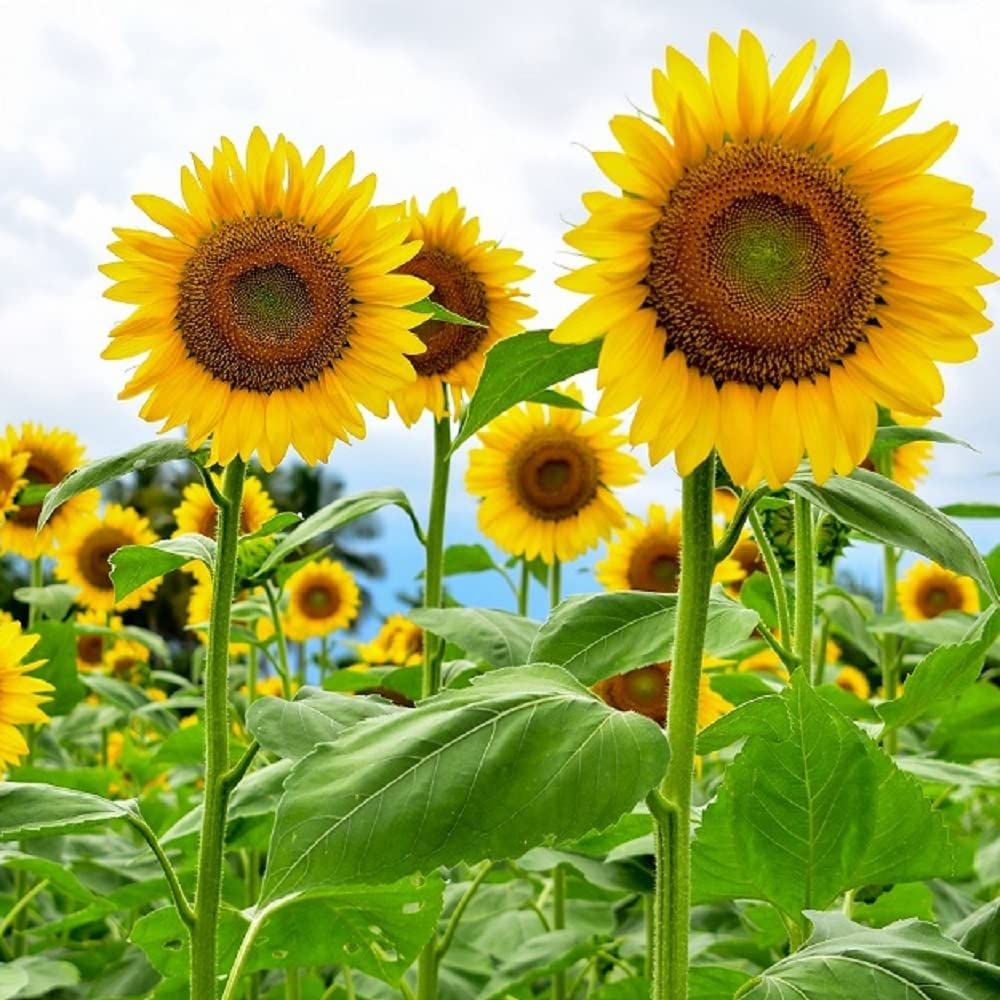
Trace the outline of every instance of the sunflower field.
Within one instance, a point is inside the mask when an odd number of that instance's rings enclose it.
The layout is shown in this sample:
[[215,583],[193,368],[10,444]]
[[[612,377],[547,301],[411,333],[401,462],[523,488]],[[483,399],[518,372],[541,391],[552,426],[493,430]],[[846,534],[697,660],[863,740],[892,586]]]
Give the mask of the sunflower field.
[[[592,153],[605,182],[583,196],[582,220],[564,235],[576,262],[558,281],[579,303],[551,329],[533,328],[523,254],[485,232],[453,188],[424,203],[385,204],[347,150],[306,149],[259,129],[190,159],[174,192],[134,195],[151,228],[115,228],[102,274],[121,314],[102,350],[123,371],[121,395],[164,434],[122,454],[93,458],[76,433],[3,412],[0,462],[0,998],[185,1000],[997,1000],[1000,984],[1000,549],[981,553],[957,520],[1000,516],[991,503],[933,506],[919,496],[932,451],[965,446],[939,426],[943,364],[974,364],[992,273],[977,260],[991,247],[971,187],[933,171],[957,129],[904,130],[917,105],[888,106],[885,72],[852,82],[848,48],[807,45],[778,67],[748,30],[732,42],[713,34],[704,65],[672,47],[652,74],[651,110],[612,118],[613,149]],[[369,453],[387,485],[305,505],[277,489],[287,469],[325,466],[335,448],[359,448],[372,419],[398,420],[433,439],[430,495],[416,498],[393,485],[393,455]],[[423,564],[417,590],[361,640],[355,626],[370,611],[362,569],[344,539],[375,515],[404,524]],[[619,493],[666,463],[682,477],[682,500],[629,511]],[[503,580],[507,601],[497,608],[462,604],[454,578],[472,573]],[[455,537],[448,502],[463,491],[476,501],[479,537]],[[878,586],[859,586],[849,565],[858,545],[880,553]],[[562,571],[585,553],[597,553],[594,581]],[[140,489],[168,469],[156,517]]]

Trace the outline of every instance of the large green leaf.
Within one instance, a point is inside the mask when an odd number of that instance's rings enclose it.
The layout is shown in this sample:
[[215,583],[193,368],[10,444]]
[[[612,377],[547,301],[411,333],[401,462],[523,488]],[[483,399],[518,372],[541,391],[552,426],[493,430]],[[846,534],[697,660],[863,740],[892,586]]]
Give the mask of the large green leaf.
[[877,707],[879,715],[889,727],[897,728],[919,719],[936,706],[957,696],[975,682],[979,676],[987,652],[1000,635],[1000,607],[994,606],[975,621],[961,643],[941,646],[924,657],[911,674],[907,676],[902,695]]
[[159,578],[192,562],[200,562],[214,571],[216,548],[215,541],[201,534],[192,533],[173,538],[163,539],[149,545],[128,545],[117,550],[110,556],[111,574],[116,600],[121,600],[148,582]]
[[452,447],[453,452],[495,418],[513,406],[566,379],[596,367],[600,349],[599,341],[571,345],[555,344],[549,341],[549,330],[538,330],[501,340],[487,352],[483,371],[476,390],[466,407],[461,425]]
[[785,699],[777,695],[765,695],[744,702],[722,716],[699,733],[697,739],[697,752],[702,755],[718,751],[741,739],[754,735],[759,735],[774,740],[787,738],[790,732],[789,712]]
[[27,587],[17,588],[13,595],[15,599],[33,607],[46,618],[56,621],[62,621],[72,606],[79,592],[79,588],[66,584],[51,584],[43,587]]
[[578,931],[564,929],[544,933],[529,940],[497,968],[480,995],[483,1000],[500,1000],[531,984],[568,968],[578,961],[590,955],[597,948],[597,944]]
[[939,755],[957,762],[971,762],[994,756],[1000,743],[1000,687],[985,680],[971,685],[952,702],[939,708],[939,720],[929,738],[930,745]]
[[[670,659],[673,650],[677,600],[676,595],[625,591],[576,596],[562,602],[541,626],[530,650],[530,661],[552,663],[562,666],[585,684],[590,685],[609,676]],[[759,624],[758,614],[726,598],[714,596],[710,603],[705,644],[706,652],[715,652],[745,640]]]
[[114,802],[89,793],[42,783],[21,783],[10,781],[0,783],[0,840],[23,840],[39,837],[62,835],[128,817],[132,813],[127,803]]
[[60,506],[72,497],[134,472],[169,461],[180,460],[198,461],[197,453],[192,453],[185,441],[176,439],[160,439],[137,446],[124,453],[90,463],[71,473],[56,486],[48,492],[43,503],[39,519],[39,527],[43,526]]
[[803,948],[775,964],[737,993],[740,1000],[929,1000],[994,1000],[1000,993],[1000,969],[975,958],[931,924],[915,920],[903,921],[881,929],[867,929],[836,914],[812,913],[815,933]]
[[667,761],[667,745],[659,726],[637,715],[613,711],[559,668],[542,666],[494,671],[466,688],[445,691],[411,710],[356,726],[299,761],[288,778],[279,807],[262,897],[264,902],[330,885],[385,883],[442,865],[518,856],[544,842],[569,841],[611,824],[659,781]]
[[949,935],[980,960],[1000,967],[1000,897],[983,905],[957,924],[949,928]]
[[317,744],[333,740],[347,729],[361,721],[401,711],[398,706],[378,699],[351,697],[311,687],[300,689],[293,701],[271,697],[256,700],[249,708],[247,714],[247,727],[263,748],[282,757],[300,758],[312,751]]
[[50,621],[38,623],[32,630],[40,637],[28,656],[30,661],[46,661],[32,672],[32,676],[44,680],[53,685],[54,691],[47,696],[52,699],[43,706],[49,716],[60,716],[68,714],[87,694],[87,689],[79,678],[76,657],[76,636],[72,624]]
[[902,447],[908,444],[922,441],[957,445],[972,450],[972,446],[941,431],[928,427],[916,427],[897,425],[889,425],[877,428],[870,452],[873,457],[889,453],[897,448]]
[[885,477],[864,469],[856,469],[849,477],[833,476],[819,487],[808,474],[798,473],[788,484],[789,489],[840,520],[882,542],[919,553],[956,572],[974,578],[991,594],[996,591],[988,569],[971,539],[948,517]]
[[416,624],[462,649],[469,657],[483,660],[497,668],[523,665],[530,662],[541,662],[528,657],[532,642],[539,628],[539,622],[507,612],[482,608],[457,607],[437,609],[417,609],[409,613],[410,619]]
[[792,916],[807,908],[828,906],[842,891],[871,883],[884,884],[950,874],[954,863],[945,827],[914,779],[898,770],[889,757],[796,673],[784,695],[791,727],[787,737],[776,740],[753,734],[727,770],[720,791],[704,813],[693,851],[696,892],[701,899],[746,897],[767,900]]
[[325,533],[335,531],[356,520],[387,506],[397,506],[407,514],[418,538],[423,539],[421,529],[406,494],[397,488],[390,487],[365,492],[338,499],[314,513],[285,536],[264,561],[257,575],[264,575],[304,544]]
[[23,956],[4,966],[1,971],[20,973],[26,977],[22,986],[13,993],[3,993],[3,982],[0,978],[0,996],[8,996],[22,1000],[30,1000],[50,995],[57,991],[68,990],[80,984],[80,973],[76,966],[67,961],[56,959],[41,954]]
[[945,515],[958,518],[989,519],[1000,518],[1000,504],[984,502],[958,502],[945,505],[939,508]]

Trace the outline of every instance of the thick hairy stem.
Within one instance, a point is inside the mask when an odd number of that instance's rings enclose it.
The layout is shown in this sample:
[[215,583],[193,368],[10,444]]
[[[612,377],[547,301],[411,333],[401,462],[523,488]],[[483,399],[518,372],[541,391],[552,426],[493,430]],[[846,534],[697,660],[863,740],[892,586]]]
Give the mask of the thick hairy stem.
[[226,778],[229,755],[229,644],[242,494],[246,468],[242,460],[236,459],[226,468],[222,489],[223,504],[218,510],[217,547],[204,682],[205,694],[205,788],[194,907],[194,922],[191,932],[191,1000],[214,1000],[217,995],[216,967],[218,942],[218,925],[223,874],[226,815],[230,788]]
[[681,564],[674,650],[670,678],[667,731],[672,756],[655,802],[657,868],[654,910],[655,934],[653,1000],[687,1000],[688,952],[691,889],[690,836],[692,791],[700,682],[709,595],[715,564],[712,511],[716,459],[712,454],[686,478],[683,485]]

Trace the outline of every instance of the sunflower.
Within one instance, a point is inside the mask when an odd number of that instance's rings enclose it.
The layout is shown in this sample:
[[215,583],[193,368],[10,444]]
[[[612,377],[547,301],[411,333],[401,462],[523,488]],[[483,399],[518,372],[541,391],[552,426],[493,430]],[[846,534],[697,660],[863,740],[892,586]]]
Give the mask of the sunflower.
[[864,672],[855,667],[847,665],[841,668],[836,677],[834,682],[836,686],[850,693],[863,700],[867,700],[871,692],[870,684]]
[[897,586],[897,599],[904,618],[915,621],[932,619],[945,612],[956,611],[974,614],[980,610],[980,600],[978,588],[971,578],[958,575],[949,570],[930,562],[922,561],[914,564]]
[[0,526],[2,526],[5,516],[16,512],[18,508],[15,499],[20,490],[28,482],[24,477],[30,455],[26,452],[15,452],[11,439],[4,435],[0,440]]
[[27,676],[30,672],[43,665],[44,661],[25,663],[25,659],[39,640],[38,636],[23,633],[18,622],[0,622],[0,774],[9,765],[16,765],[22,757],[28,753],[28,747],[17,726],[45,723],[49,719],[40,706],[51,699],[46,695],[54,689],[51,684],[38,678]]
[[412,425],[426,409],[439,418],[444,414],[445,386],[451,390],[453,413],[460,409],[463,392],[471,394],[477,385],[487,350],[499,340],[523,331],[522,321],[534,315],[536,311],[520,300],[524,294],[515,284],[534,272],[520,263],[522,252],[480,239],[478,218],[465,219],[466,210],[459,204],[454,188],[435,197],[424,214],[413,199],[407,215],[411,238],[423,244],[416,256],[398,270],[402,273],[416,275],[433,285],[432,299],[439,305],[482,326],[461,325],[428,319],[414,331],[426,347],[424,353],[409,357],[417,374],[417,380],[402,387],[392,397],[400,415],[407,425]]
[[[584,411],[529,402],[506,411],[478,435],[483,446],[471,452],[466,478],[467,490],[482,500],[477,511],[480,530],[506,552],[529,559],[540,557],[547,563],[570,561],[585,552],[626,522],[625,510],[610,490],[636,482],[642,472],[636,459],[622,450],[626,438],[616,432],[618,423],[614,418],[585,416]],[[580,402],[582,394],[572,385],[562,391]]]
[[103,612],[92,610],[85,610],[76,616],[76,659],[78,670],[82,672],[91,672],[100,668],[104,662],[107,637],[103,634],[90,631],[88,627],[108,628],[115,632],[120,632],[123,626],[122,619],[117,616],[110,616]]
[[[893,449],[890,474],[893,481],[908,490],[913,491],[919,482],[925,478],[929,470],[929,464],[933,456],[933,444],[929,441],[914,441]],[[919,427],[927,423],[927,419],[910,417],[898,412],[891,412],[890,417],[898,426]],[[870,456],[862,464],[863,468],[876,471],[876,462]]]
[[338,562],[328,559],[321,559],[307,564],[295,572],[286,583],[288,599],[286,632],[289,638],[295,641],[304,641],[310,638],[325,636],[335,631],[349,627],[357,617],[360,604],[360,592],[352,575]]
[[416,276],[392,272],[412,258],[421,245],[407,239],[411,224],[395,211],[370,207],[376,180],[371,174],[352,185],[354,158],[350,152],[323,173],[325,153],[320,148],[304,164],[298,149],[281,135],[272,146],[259,127],[250,135],[244,163],[232,142],[224,137],[208,165],[197,157],[181,171],[183,208],[155,195],[137,195],[134,202],[169,235],[121,228],[109,249],[119,260],[101,268],[115,283],[105,295],[137,307],[114,331],[105,358],[120,359],[146,355],[120,397],[149,393],[140,415],[166,429],[186,424],[192,447],[212,436],[211,462],[221,464],[257,453],[266,470],[274,468],[292,445],[310,466],[327,458],[335,441],[364,436],[365,426],[358,404],[381,416],[387,415],[390,395],[416,377],[407,356],[423,353],[423,343],[409,331],[424,318],[403,308],[427,297],[431,286]]
[[357,645],[357,652],[362,662],[355,666],[386,665],[411,666],[420,664],[423,660],[423,630],[401,614],[395,614],[387,617],[376,636],[370,642]]
[[[670,663],[659,663],[610,677],[596,684],[594,690],[608,705],[619,710],[637,712],[663,725],[666,721],[669,693]],[[700,681],[697,724],[699,730],[709,725],[732,709],[733,705],[713,690],[707,676],[702,675]]]
[[889,138],[918,105],[885,111],[887,74],[877,70],[846,95],[851,59],[843,42],[836,43],[796,101],[816,49],[809,41],[771,81],[766,54],[754,34],[743,31],[737,51],[714,33],[710,39],[707,76],[679,51],[667,48],[665,71],[653,71],[653,96],[663,131],[638,116],[616,116],[610,126],[623,151],[594,153],[598,165],[621,192],[585,194],[589,218],[565,239],[594,262],[560,279],[562,287],[590,296],[552,332],[556,343],[582,342],[605,335],[598,368],[602,415],[637,405],[630,432],[633,444],[647,443],[654,464],[673,451],[679,473],[688,474],[716,447],[731,478],[740,485],[785,483],[807,453],[817,482],[853,470],[868,454],[881,404],[914,416],[933,416],[944,389],[936,361],[968,361],[977,351],[973,336],[989,328],[979,287],[996,277],[975,261],[990,245],[969,187],[926,173],[956,137],[956,127],[946,122],[926,132]]
[[154,596],[160,582],[159,578],[146,583],[116,603],[111,575],[110,556],[125,545],[152,545],[157,539],[148,520],[133,509],[110,503],[102,514],[92,513],[79,518],[67,528],[60,541],[55,572],[60,579],[79,589],[77,600],[91,611],[133,610]]
[[731,520],[737,509],[739,504],[739,499],[735,493],[727,487],[719,487],[714,490],[713,501],[713,509],[715,513],[725,524]]
[[[192,482],[184,488],[180,504],[172,513],[177,526],[173,536],[195,533],[215,539],[217,524],[217,508],[207,488],[201,482]],[[240,515],[240,534],[247,535],[255,532],[277,513],[277,508],[258,477],[248,476],[245,480]],[[197,560],[193,560],[183,567],[199,580],[207,580],[211,575],[207,565]]]
[[[789,672],[777,654],[770,647],[765,645],[757,652],[743,659],[738,666],[738,672],[753,672],[770,674],[780,680],[787,682],[789,678]],[[835,664],[840,660],[842,653],[840,646],[831,639],[826,642],[824,663]],[[781,633],[775,630],[774,637],[780,641]]]
[[[679,511],[668,517],[665,508],[658,504],[650,504],[646,521],[631,515],[625,526],[619,530],[609,544],[606,558],[595,566],[596,579],[608,590],[628,590],[665,593],[675,593],[678,588],[680,569],[681,525]],[[733,582],[742,578],[743,572],[733,559],[727,558],[717,566],[714,578],[716,582]]]
[[[77,437],[69,431],[46,429],[34,423],[24,422],[19,430],[10,425],[6,429],[5,442],[0,453],[0,513],[11,508],[3,500],[4,494],[12,488],[37,484],[53,486],[82,464],[85,452]],[[20,504],[4,518],[0,517],[0,551],[10,551],[29,560],[51,553],[56,539],[80,518],[96,509],[99,499],[98,491],[86,491],[63,504],[40,531],[36,530],[42,503]],[[17,481],[12,485],[9,481],[18,468]]]
[[109,676],[132,683],[138,683],[141,679],[150,659],[150,653],[147,647],[140,643],[125,639],[120,639],[115,641],[105,655],[103,663],[105,671]]

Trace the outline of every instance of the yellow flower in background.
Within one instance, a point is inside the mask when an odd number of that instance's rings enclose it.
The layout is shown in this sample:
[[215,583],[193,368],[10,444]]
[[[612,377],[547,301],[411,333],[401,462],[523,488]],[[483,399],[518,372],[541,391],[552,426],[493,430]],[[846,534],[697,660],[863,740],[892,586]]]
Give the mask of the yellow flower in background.
[[450,390],[452,412],[460,411],[463,395],[474,391],[483,367],[485,352],[499,340],[523,331],[523,320],[535,315],[535,310],[519,300],[525,295],[516,285],[534,272],[520,263],[522,252],[499,246],[496,241],[480,240],[479,219],[467,217],[454,188],[435,197],[424,213],[413,198],[406,216],[410,224],[410,238],[422,242],[421,249],[412,260],[400,267],[399,272],[420,277],[434,287],[430,297],[436,303],[465,318],[480,323],[480,327],[427,320],[413,331],[426,346],[425,352],[410,357],[418,379],[400,388],[392,398],[405,424],[414,424],[426,409],[439,419],[444,413],[445,392]]
[[[19,488],[36,484],[54,486],[83,463],[85,450],[75,435],[68,431],[44,428],[37,424],[25,422],[18,429],[12,426],[6,428],[4,449],[0,454],[0,500],[3,493],[3,483],[19,468]],[[4,518],[0,518],[0,552],[9,551],[30,560],[51,554],[56,540],[81,517],[95,510],[99,501],[98,491],[88,491],[69,500],[56,511],[40,532],[35,532],[42,504],[21,504]],[[11,456],[4,462],[3,454]]]
[[28,752],[28,746],[17,726],[47,723],[48,717],[40,706],[50,700],[48,693],[54,690],[51,684],[39,678],[28,676],[30,672],[43,665],[44,661],[24,662],[39,640],[38,636],[23,633],[19,624],[14,621],[0,622],[0,774],[9,766],[16,765]]
[[[779,656],[769,646],[765,646],[757,652],[743,659],[739,664],[737,668],[739,672],[756,672],[769,674],[784,682],[788,681],[789,673]],[[839,645],[832,639],[828,639],[825,648],[824,664],[837,664],[842,656],[842,651]],[[781,640],[781,633],[775,630],[774,635],[776,639]]]
[[969,361],[977,351],[973,336],[989,328],[979,287],[995,277],[975,260],[992,244],[978,229],[985,215],[972,207],[972,190],[926,172],[952,144],[957,128],[946,122],[926,132],[887,138],[909,118],[917,104],[884,111],[888,76],[879,69],[847,93],[851,59],[843,42],[836,43],[803,90],[816,47],[809,41],[772,80],[761,42],[744,30],[736,50],[715,33],[710,38],[707,76],[681,52],[667,48],[665,71],[654,70],[653,95],[662,131],[640,116],[618,115],[610,124],[622,151],[594,153],[597,164],[621,192],[584,195],[589,218],[565,239],[593,261],[558,283],[589,298],[552,331],[556,343],[581,342],[604,336],[598,371],[602,415],[637,405],[631,428],[632,444],[648,444],[651,463],[674,452],[679,473],[688,474],[716,447],[730,476],[740,485],[785,483],[807,453],[818,482],[863,463],[875,434],[878,404],[915,416],[931,417],[944,392],[937,361]]
[[[660,663],[619,674],[600,681],[593,689],[610,706],[619,710],[637,712],[663,725],[666,721],[670,682],[670,663]],[[731,710],[734,706],[713,690],[708,677],[703,674],[700,679],[698,710],[698,730],[703,729]]]
[[160,580],[150,581],[119,601],[115,601],[109,559],[114,552],[126,545],[149,545],[158,540],[147,519],[133,509],[110,503],[102,514],[92,513],[77,518],[67,526],[60,542],[55,574],[62,580],[80,589],[76,600],[93,611],[129,610],[137,608],[156,594]]
[[150,659],[150,652],[148,648],[139,642],[125,639],[118,639],[104,655],[104,669],[108,675],[130,683],[138,683],[141,679]]
[[111,640],[106,635],[87,631],[86,626],[108,628],[118,633],[123,627],[122,619],[118,616],[110,616],[104,611],[86,610],[76,615],[74,623],[76,627],[76,659],[78,669],[82,672],[90,672],[101,668],[104,662],[105,648]]
[[401,614],[394,614],[386,618],[376,636],[368,643],[358,644],[357,651],[363,663],[356,666],[383,665],[414,666],[423,662],[423,630]]
[[[28,484],[25,475],[30,455],[26,452],[15,452],[10,435],[0,436],[0,526],[2,526],[5,517],[17,511],[15,500],[22,487]],[[4,549],[0,545],[0,553]]]
[[870,684],[865,674],[857,668],[849,665],[841,668],[834,681],[835,685],[861,699],[866,700],[870,695],[871,691]]
[[740,569],[741,575],[733,581],[728,583],[728,589],[733,593],[738,595],[744,581],[756,572],[767,574],[767,567],[756,541],[749,531],[744,530],[730,554],[729,559],[735,562]]
[[[478,523],[481,531],[507,553],[532,559],[539,556],[549,565],[556,559],[566,563],[587,551],[625,523],[625,511],[611,489],[634,483],[642,472],[636,459],[624,451],[625,437],[616,432],[618,423],[615,419],[587,416],[583,410],[529,403],[508,410],[479,433],[480,446],[471,452],[466,477],[467,491],[479,498]],[[562,391],[579,401],[583,397],[573,386]]]
[[[255,685],[255,692],[258,697],[269,697],[284,698],[284,683],[280,676],[275,675],[258,680]],[[291,688],[293,693],[298,690],[299,686],[298,681],[293,678],[291,681]],[[245,694],[247,690],[245,685],[241,690]]]
[[957,611],[974,614],[980,610],[980,597],[978,588],[973,580],[927,561],[922,561],[914,564],[897,585],[897,599],[904,618],[911,620],[927,620],[949,611]]
[[106,359],[145,357],[121,394],[123,399],[149,393],[140,415],[168,429],[185,424],[193,447],[212,437],[211,462],[221,464],[257,453],[265,469],[273,469],[292,446],[310,466],[327,458],[335,441],[364,436],[365,424],[358,405],[380,416],[387,415],[390,395],[416,377],[406,356],[423,352],[422,342],[409,331],[424,317],[404,308],[427,297],[431,286],[414,276],[392,273],[420,249],[408,239],[410,224],[395,211],[370,207],[376,180],[371,174],[352,184],[355,157],[350,152],[325,171],[322,147],[304,162],[298,148],[280,135],[272,146],[259,127],[252,132],[243,158],[229,139],[223,138],[207,164],[197,157],[181,171],[182,207],[155,195],[137,195],[134,202],[168,234],[118,228],[110,250],[119,260],[101,268],[115,283],[105,294],[136,309],[112,331]]
[[[596,579],[608,590],[631,590],[666,593],[675,593],[678,587],[680,570],[681,522],[679,510],[668,517],[665,508],[658,504],[651,504],[645,521],[631,515],[626,526],[619,530],[609,544],[606,558],[595,566]],[[743,572],[733,559],[728,558],[716,566],[714,582],[734,582],[742,578]]]
[[739,499],[736,494],[727,488],[720,487],[714,490],[713,499],[713,509],[715,514],[719,516],[724,523],[728,523],[732,518],[736,511],[739,503]]
[[[186,628],[194,632],[201,643],[206,644],[208,640],[208,628],[211,616],[212,582],[210,578],[198,579],[189,592],[186,620]],[[262,617],[246,627],[250,631],[255,631],[259,641],[266,641],[273,633],[273,626],[268,617]],[[229,654],[234,657],[244,655],[249,652],[249,644],[245,642],[229,642]],[[235,603],[247,600],[252,595],[248,590],[236,594]],[[234,615],[233,626],[242,624]]]
[[322,559],[307,564],[295,572],[288,580],[285,587],[288,600],[285,627],[288,638],[298,642],[321,637],[350,626],[357,617],[360,606],[360,592],[352,575],[338,562],[328,559]]
[[[933,443],[928,441],[918,441],[900,446],[892,451],[891,479],[907,490],[913,491],[918,483],[927,476],[930,462],[933,456]],[[893,412],[889,415],[900,426],[922,426],[927,423],[927,419],[909,417],[905,414]],[[864,468],[874,470],[876,464],[870,459],[863,463]]]

